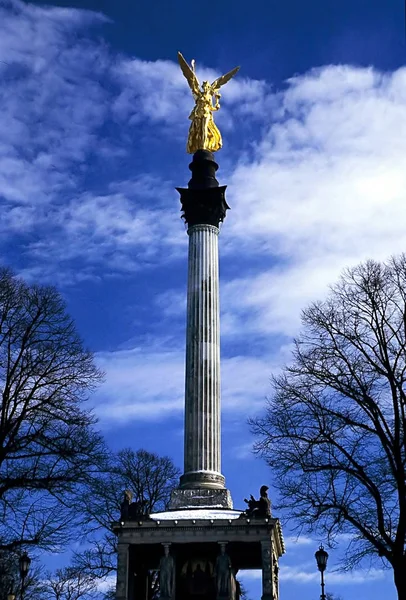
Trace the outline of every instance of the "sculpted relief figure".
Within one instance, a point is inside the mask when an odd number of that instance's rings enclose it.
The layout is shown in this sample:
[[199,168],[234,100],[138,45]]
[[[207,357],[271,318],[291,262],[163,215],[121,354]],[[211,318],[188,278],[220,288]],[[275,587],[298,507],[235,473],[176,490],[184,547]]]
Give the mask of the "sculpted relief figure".
[[220,555],[216,559],[215,571],[216,585],[216,594],[218,599],[230,599],[232,595],[232,584],[231,586],[232,573],[231,566],[232,568],[230,557],[226,553],[225,549],[225,545],[223,542],[221,545],[221,551]]
[[278,564],[277,557],[274,552],[273,557],[273,580],[274,578],[273,587],[273,596],[274,600],[278,600],[279,592],[279,568]]
[[[212,152],[219,150],[222,146],[222,140],[220,132],[213,120],[213,112],[219,110],[221,94],[219,92],[220,88],[230,80],[238,71],[240,67],[235,68],[226,74],[218,78],[211,84],[207,81],[203,81],[201,88],[194,69],[194,60],[191,66],[187,63],[182,54],[178,51],[178,61],[182,71],[190,87],[195,101],[195,105],[189,117],[192,122],[190,126],[187,144],[187,152],[193,154],[198,150],[208,150]],[[213,96],[216,102],[213,105]]]
[[160,593],[160,597],[167,599],[172,598],[174,589],[174,585],[175,571],[174,561],[173,557],[169,553],[169,545],[165,543],[164,548],[164,556],[160,560],[159,573]]

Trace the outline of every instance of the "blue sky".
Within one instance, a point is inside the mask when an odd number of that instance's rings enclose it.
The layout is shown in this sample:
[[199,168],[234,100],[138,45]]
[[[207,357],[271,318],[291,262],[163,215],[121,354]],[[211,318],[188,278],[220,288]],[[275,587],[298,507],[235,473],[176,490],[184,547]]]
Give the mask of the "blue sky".
[[[192,98],[175,60],[178,49],[190,60],[195,57],[200,78],[214,77],[240,64],[239,76],[226,86],[217,119],[225,144],[218,156],[220,183],[228,185],[227,200],[231,207],[220,234],[222,330],[223,470],[236,507],[243,507],[243,497],[273,480],[266,466],[249,452],[252,441],[245,419],[261,411],[269,388],[269,376],[289,360],[290,342],[300,326],[300,309],[313,299],[322,298],[343,268],[370,257],[382,259],[406,249],[406,81],[403,3],[393,0],[235,1],[222,0],[215,4],[162,0],[93,0],[33,3],[5,0],[0,3],[0,249],[2,262],[32,281],[57,284],[82,335],[106,373],[106,381],[92,400],[108,442],[115,449],[130,445],[169,454],[182,467],[183,385],[187,239],[175,186],[185,186],[190,176],[185,148]],[[297,542],[286,525],[287,554],[281,560],[281,600],[313,600],[320,595],[314,553],[320,540],[301,536]],[[370,572],[332,573],[347,540],[331,553],[326,588],[346,599],[371,600],[396,597],[390,576],[377,564]],[[252,578],[245,582],[256,595],[260,583]]]

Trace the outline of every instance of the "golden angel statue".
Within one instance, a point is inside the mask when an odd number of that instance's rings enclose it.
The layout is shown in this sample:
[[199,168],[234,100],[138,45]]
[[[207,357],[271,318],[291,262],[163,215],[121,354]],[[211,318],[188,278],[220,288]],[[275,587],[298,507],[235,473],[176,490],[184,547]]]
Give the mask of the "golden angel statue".
[[[187,63],[182,54],[178,51],[178,61],[182,71],[191,89],[196,104],[188,118],[192,121],[189,131],[187,145],[187,152],[193,154],[198,150],[202,149],[214,152],[218,150],[222,147],[222,140],[220,132],[213,120],[213,112],[219,110],[221,94],[219,92],[220,88],[225,84],[238,72],[240,67],[236,67],[226,74],[218,78],[211,84],[207,81],[203,81],[201,88],[194,69],[194,62],[193,60],[191,66]],[[213,106],[213,96],[216,100]]]

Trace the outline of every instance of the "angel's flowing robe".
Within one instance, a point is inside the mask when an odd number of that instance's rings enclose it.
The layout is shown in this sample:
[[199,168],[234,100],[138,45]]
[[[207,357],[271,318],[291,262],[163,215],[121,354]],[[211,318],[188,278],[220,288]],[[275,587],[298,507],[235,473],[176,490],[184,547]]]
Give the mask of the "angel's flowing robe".
[[187,144],[187,153],[194,154],[197,150],[204,149],[214,152],[218,150],[222,147],[222,138],[219,130],[214,122],[212,112],[218,110],[218,107],[213,107],[211,95],[209,99],[200,94],[196,99],[196,104],[189,117],[192,122],[190,126]]

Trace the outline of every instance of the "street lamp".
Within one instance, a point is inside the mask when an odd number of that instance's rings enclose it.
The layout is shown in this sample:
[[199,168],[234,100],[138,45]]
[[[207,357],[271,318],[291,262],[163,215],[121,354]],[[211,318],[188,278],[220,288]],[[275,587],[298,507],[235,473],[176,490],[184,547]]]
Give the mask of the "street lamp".
[[328,555],[321,544],[317,552],[316,550],[315,556],[317,563],[318,568],[321,573],[321,600],[326,600],[324,589],[324,571],[326,570]]
[[21,587],[20,600],[24,599],[23,598],[25,578],[26,578],[30,566],[31,560],[26,551],[24,553],[20,555],[19,560],[19,568],[21,580]]
[[7,600],[15,600],[14,587],[14,581],[12,578],[11,582],[9,590],[10,588],[10,590],[8,594],[7,595]]

